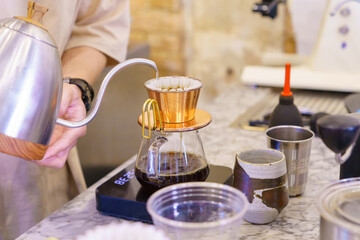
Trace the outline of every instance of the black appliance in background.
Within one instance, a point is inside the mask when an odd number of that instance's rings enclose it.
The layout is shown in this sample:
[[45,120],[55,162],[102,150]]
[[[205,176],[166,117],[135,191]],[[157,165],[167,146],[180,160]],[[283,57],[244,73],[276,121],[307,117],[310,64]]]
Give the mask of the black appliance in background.
[[[347,178],[356,177],[360,177],[360,137],[358,137],[355,144],[351,154],[350,156],[345,163],[341,165],[340,170],[340,179]],[[355,93],[351,94],[345,98],[345,105],[349,113],[356,113],[360,112],[360,93]]]
[[350,114],[348,115],[329,115],[322,117],[317,120],[317,128],[319,135],[325,144],[334,152],[342,155],[341,158],[347,160],[340,165],[340,179],[360,177],[360,127],[360,93],[354,93],[346,97],[344,102],[347,110]]
[[274,19],[277,15],[277,10],[278,4],[283,2],[283,3],[287,2],[284,0],[262,0],[262,2],[260,3],[254,4],[252,10],[254,12],[258,12],[262,14],[262,16],[270,17],[270,18]]

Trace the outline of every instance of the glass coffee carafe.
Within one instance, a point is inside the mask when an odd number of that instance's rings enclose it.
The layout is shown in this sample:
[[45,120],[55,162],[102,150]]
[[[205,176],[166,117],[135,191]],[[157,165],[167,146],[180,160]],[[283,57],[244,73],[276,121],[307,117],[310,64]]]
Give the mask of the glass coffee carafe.
[[[185,77],[164,77],[150,80],[144,84],[150,97],[144,104],[142,114],[138,120],[142,127],[142,139],[135,166],[135,175],[137,179],[145,189],[154,190],[173,184],[194,181],[205,181],[209,173],[209,167],[207,163],[202,143],[199,134],[198,129],[207,126],[211,121],[211,115],[205,111],[196,108],[199,91],[202,85],[200,81]],[[171,84],[176,85],[176,91],[171,90]],[[187,87],[178,87],[184,85],[181,81],[186,81]],[[161,84],[166,84],[166,89],[161,88]]]
[[204,181],[207,177],[209,173],[209,167],[206,161],[202,143],[198,133],[198,131],[180,132],[168,132],[154,131],[149,139],[144,138],[143,137],[135,167],[135,174],[138,180],[144,187],[153,189],[154,190],[176,183],[195,181]]

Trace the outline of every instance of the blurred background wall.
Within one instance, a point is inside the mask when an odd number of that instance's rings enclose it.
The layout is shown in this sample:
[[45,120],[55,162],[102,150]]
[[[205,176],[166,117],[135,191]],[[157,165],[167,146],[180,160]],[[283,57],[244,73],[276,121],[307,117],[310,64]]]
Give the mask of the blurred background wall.
[[186,71],[185,66],[185,33],[184,26],[185,24],[184,5],[181,0],[131,0],[131,7],[132,23],[130,39],[130,44],[143,43],[148,43],[150,47],[150,58],[157,63],[161,76],[170,75],[184,75]]
[[283,9],[279,9],[279,13],[276,19],[265,18],[258,14],[254,14],[251,10],[254,2],[250,1],[230,0],[170,0],[166,1],[158,0],[131,0],[132,25],[131,42],[147,42],[150,46],[150,58],[159,65],[160,75],[186,75],[201,79],[204,83],[201,100],[206,101],[216,96],[229,83],[239,80],[242,68],[247,64],[260,64],[260,54],[266,49],[271,49],[275,51],[282,51],[282,41],[281,37],[284,30],[284,24]]
[[[132,23],[128,58],[143,57],[155,61],[159,69],[160,76],[175,75],[185,75],[200,79],[204,84],[199,101],[199,106],[210,101],[221,93],[223,89],[235,83],[241,83],[241,72],[245,65],[260,65],[263,52],[283,52],[289,19],[285,14],[285,4],[279,4],[278,12],[275,20],[252,11],[253,4],[261,1],[226,0],[131,0],[131,9]],[[96,117],[88,126],[88,132],[86,136],[79,140],[78,146],[81,160],[89,185],[105,174],[138,152],[141,139],[141,129],[137,122],[137,118],[140,114],[142,105],[147,96],[143,83],[147,80],[154,77],[154,72],[146,66],[134,66],[119,73],[110,83],[99,111]],[[318,32],[326,0],[292,0],[289,5],[290,17],[297,46],[300,53],[306,55],[310,54]],[[97,90],[106,71],[95,87]]]

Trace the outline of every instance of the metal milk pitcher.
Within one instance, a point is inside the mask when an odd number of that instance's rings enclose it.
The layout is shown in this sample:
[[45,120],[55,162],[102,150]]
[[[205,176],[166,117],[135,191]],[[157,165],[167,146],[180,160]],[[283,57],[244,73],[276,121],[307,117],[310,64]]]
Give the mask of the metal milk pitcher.
[[63,80],[61,62],[56,43],[49,33],[37,20],[43,16],[47,9],[33,2],[29,2],[28,9],[28,18],[16,17],[0,20],[0,127],[0,152],[31,160],[41,160],[45,154],[54,128],[56,123],[67,127],[80,127],[90,122],[96,114],[106,87],[110,79],[122,68],[135,63],[141,63],[149,65],[157,72],[156,63],[146,59],[131,59],[117,65],[106,75],[101,85],[95,105],[86,118],[78,122],[71,122],[57,118],[58,111],[61,100]]

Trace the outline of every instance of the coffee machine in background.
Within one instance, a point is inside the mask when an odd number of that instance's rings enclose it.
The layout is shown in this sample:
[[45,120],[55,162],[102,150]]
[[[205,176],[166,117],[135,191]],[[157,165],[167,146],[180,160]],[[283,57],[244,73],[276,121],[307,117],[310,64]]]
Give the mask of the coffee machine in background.
[[[360,36],[357,24],[360,17],[360,0],[328,0],[326,6],[316,45],[309,59],[302,64],[296,65],[292,68],[292,87],[296,88],[316,90],[320,90],[343,91],[347,92],[360,91],[359,77],[360,71],[358,64],[360,49],[358,43]],[[360,113],[355,113],[360,111],[360,93],[354,93],[344,99],[349,115],[328,115],[323,113],[317,117],[321,117],[316,121],[318,129],[314,129],[319,135],[328,148],[335,152],[336,159],[340,165],[340,179],[355,177],[360,177],[360,140],[359,136],[360,128]],[[282,69],[275,65],[269,65],[267,66],[248,66],[244,68],[242,80],[245,84],[255,84],[269,86],[282,86]],[[262,0],[261,2],[253,5],[253,12],[259,12],[265,17],[275,18],[277,14],[277,5],[281,3],[285,3],[287,13],[291,1],[279,0]],[[292,52],[284,50],[283,59],[287,61],[298,59],[300,55],[294,54],[285,54]],[[291,33],[292,27],[285,29],[285,33]],[[287,22],[292,21],[286,18]]]
[[[285,9],[291,15],[283,14],[285,18],[284,34],[282,34],[284,44],[284,48],[282,52],[266,51],[261,55],[261,65],[245,65],[241,77],[242,82],[247,85],[256,85],[276,87],[281,87],[283,84],[283,67],[286,62],[291,62],[292,66],[292,89],[301,89],[320,90],[342,92],[360,92],[360,86],[359,81],[360,69],[357,62],[360,58],[360,31],[358,24],[360,17],[360,0],[321,0],[316,1],[306,0],[289,0],[285,1],[273,0],[256,1],[260,3],[254,4],[252,11],[260,12],[264,16],[273,17],[276,8],[275,4],[279,5],[277,10],[279,10],[280,3],[285,3]],[[285,43],[295,39],[292,37],[296,37],[295,48],[296,52],[285,51]],[[311,5],[315,6],[307,9]]]
[[[330,115],[320,118],[317,122],[317,130],[321,138],[328,148],[335,152],[335,159],[340,165],[340,179],[356,177],[360,177],[360,140],[359,136],[360,130],[360,114],[358,110],[360,107],[360,97],[359,93],[354,93],[345,98],[345,104],[350,115]],[[350,28],[355,28],[357,21],[354,20],[359,17],[359,7],[355,3],[360,3],[360,0],[332,0],[328,7],[331,17],[323,25],[323,30],[322,35],[327,34],[327,36],[331,36],[332,28],[336,20],[335,15],[343,19],[349,19],[348,23],[339,27],[339,34],[331,39],[341,41],[341,48],[331,48],[331,55],[338,57],[332,58],[326,57],[325,51],[329,51],[331,42],[322,38],[319,40],[317,48],[312,61],[313,67],[321,70],[325,70],[330,67],[334,67],[333,70],[343,71],[348,73],[359,74],[359,69],[357,65],[359,49],[356,39],[360,36],[358,31],[353,31],[352,37],[348,36]],[[352,88],[355,84],[351,84],[346,87]],[[351,51],[345,51],[349,46]],[[351,16],[353,21],[349,21]],[[340,83],[343,80],[338,79]],[[344,85],[347,85],[345,80]],[[347,7],[346,5],[351,2]]]

